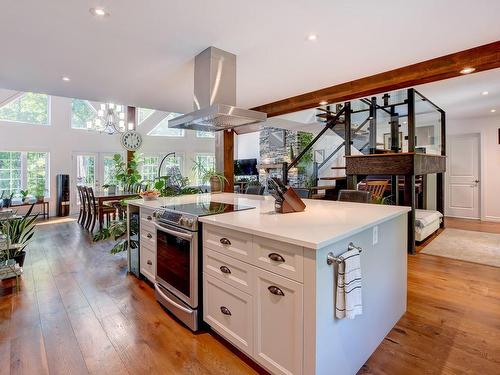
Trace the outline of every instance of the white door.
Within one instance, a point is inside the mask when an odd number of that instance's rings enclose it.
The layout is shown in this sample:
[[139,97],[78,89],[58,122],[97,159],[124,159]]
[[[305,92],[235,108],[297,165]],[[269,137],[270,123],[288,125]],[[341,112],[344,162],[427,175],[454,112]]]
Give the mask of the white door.
[[114,162],[113,158],[115,153],[74,152],[72,157],[73,161],[73,164],[71,180],[72,191],[71,196],[71,206],[72,212],[77,212],[79,203],[78,195],[76,187],[78,185],[82,185],[91,187],[95,190],[100,190],[103,184],[114,184],[117,182],[114,178]]
[[447,147],[448,153],[446,179],[447,183],[446,206],[446,216],[477,219],[480,218],[480,135],[476,133],[471,134],[453,135],[448,137]]

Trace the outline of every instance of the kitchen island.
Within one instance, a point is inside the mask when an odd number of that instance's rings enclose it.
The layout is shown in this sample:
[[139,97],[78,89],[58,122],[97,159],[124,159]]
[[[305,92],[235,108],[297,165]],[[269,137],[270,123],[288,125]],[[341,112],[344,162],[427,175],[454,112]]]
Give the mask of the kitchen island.
[[[407,268],[406,237],[408,208],[404,207],[311,200],[305,200],[307,207],[303,213],[278,214],[274,212],[274,199],[270,197],[223,193],[184,196],[148,202],[140,200],[129,201],[129,205],[141,209],[141,218],[147,221],[153,211],[167,205],[197,202],[220,202],[255,207],[248,210],[201,217],[202,229],[203,319],[214,330],[240,350],[273,374],[355,374],[406,310],[406,276]],[[347,251],[350,242],[361,248],[363,314],[352,320],[335,318],[335,296],[337,265],[327,265],[327,256],[330,252],[337,256]],[[155,277],[154,248],[154,237],[141,234],[141,272],[153,282]],[[149,268],[143,270],[143,260],[147,258]]]

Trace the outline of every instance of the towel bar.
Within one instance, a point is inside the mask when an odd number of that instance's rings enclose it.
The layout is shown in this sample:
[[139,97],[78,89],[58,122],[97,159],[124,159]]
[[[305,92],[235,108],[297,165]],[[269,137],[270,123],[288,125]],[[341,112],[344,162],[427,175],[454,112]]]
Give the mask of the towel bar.
[[[335,255],[331,252],[330,251],[327,255],[327,263],[328,265],[332,265],[334,262],[338,264],[339,264],[343,261],[341,257],[333,256]],[[351,241],[348,246],[348,251],[356,249],[361,253],[363,248],[355,246]]]

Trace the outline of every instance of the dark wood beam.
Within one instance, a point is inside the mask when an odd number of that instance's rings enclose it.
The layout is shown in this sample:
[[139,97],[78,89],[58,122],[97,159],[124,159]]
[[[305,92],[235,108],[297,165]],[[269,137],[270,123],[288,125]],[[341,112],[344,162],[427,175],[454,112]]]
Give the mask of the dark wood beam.
[[466,50],[435,58],[414,64],[322,89],[259,106],[251,109],[264,112],[270,117],[318,106],[320,101],[327,101],[331,103],[336,103],[399,89],[412,87],[418,85],[460,76],[460,70],[466,67],[472,67],[476,69],[474,73],[500,67],[500,40],[495,42]]

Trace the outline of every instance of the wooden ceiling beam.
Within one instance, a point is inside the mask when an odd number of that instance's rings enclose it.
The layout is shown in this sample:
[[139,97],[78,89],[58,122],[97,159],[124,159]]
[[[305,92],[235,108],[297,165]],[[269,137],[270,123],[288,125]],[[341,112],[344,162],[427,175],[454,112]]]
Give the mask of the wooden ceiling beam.
[[318,106],[320,101],[326,101],[331,104],[404,88],[412,87],[423,84],[460,76],[460,71],[466,67],[475,67],[475,73],[500,67],[500,40],[488,44],[428,60],[392,70],[355,80],[292,97],[252,108],[253,110],[265,112],[270,117],[311,108]]

